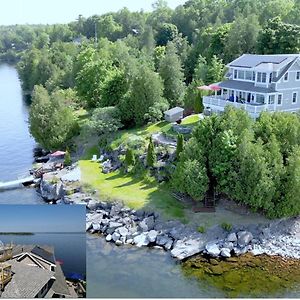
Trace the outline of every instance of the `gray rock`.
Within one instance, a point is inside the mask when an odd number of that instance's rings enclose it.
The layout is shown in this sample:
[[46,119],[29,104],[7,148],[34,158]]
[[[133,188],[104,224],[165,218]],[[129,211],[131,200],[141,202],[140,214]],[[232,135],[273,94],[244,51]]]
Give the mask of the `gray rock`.
[[92,228],[92,222],[86,222],[86,231],[87,231]]
[[118,247],[119,246],[123,244],[121,240],[116,240],[115,243]]
[[148,216],[150,217],[146,217],[144,220],[144,221],[148,228],[148,230],[150,230],[154,229],[155,222],[154,217],[155,216]]
[[223,257],[227,258],[231,257],[231,253],[230,252],[231,250],[227,248],[222,248],[220,252],[220,255]]
[[224,248],[227,248],[231,251],[234,247],[234,246],[233,242],[225,242],[223,245]]
[[142,234],[135,236],[133,240],[136,246],[139,247],[146,246],[150,243],[149,242],[148,238],[147,233],[142,233]]
[[218,257],[220,253],[220,250],[218,245],[214,242],[209,242],[211,243],[206,244],[205,248],[208,254],[213,257]]
[[166,235],[167,234],[161,234],[163,235],[158,235],[156,239],[156,244],[160,246],[164,246],[166,244],[171,240],[171,241],[173,240]]
[[171,239],[170,239],[164,244],[163,248],[164,246],[164,249],[168,251],[172,249],[173,244],[173,240]]
[[200,242],[202,241],[196,240],[185,240],[187,241],[182,240],[178,240],[174,245],[172,250],[171,251],[171,255],[176,258],[180,260],[182,260],[193,255],[201,252],[202,250],[203,252],[204,247],[203,243]]
[[158,232],[154,230],[150,230],[148,233],[148,238],[149,242],[154,243],[156,240],[158,233]]
[[109,242],[113,239],[112,238],[111,234],[108,234],[105,239],[106,239],[107,242]]
[[122,226],[123,224],[119,222],[109,222],[109,228],[114,229]]
[[122,236],[121,235],[120,240],[124,245],[126,241],[126,236]]
[[120,239],[121,235],[119,233],[115,232],[112,234],[112,240],[116,242],[116,241]]
[[125,236],[126,237],[127,236],[129,232],[127,228],[123,226],[123,227],[116,228],[118,229],[116,230],[121,236]]
[[93,230],[98,231],[100,231],[100,224],[98,223],[94,223],[92,224]]
[[134,240],[132,239],[127,239],[126,242],[126,244],[133,244]]
[[242,248],[249,244],[253,238],[253,236],[251,232],[247,231],[240,231],[240,233],[239,231],[237,235],[238,237],[238,241],[237,241],[239,246]]
[[93,210],[97,208],[98,202],[96,200],[92,199],[90,200],[89,201],[87,205],[87,207],[91,210]]
[[143,221],[139,222],[139,228],[142,230],[140,231],[147,232],[149,229],[144,219]]
[[229,242],[234,242],[232,243],[237,242],[237,237],[236,233],[231,233],[227,236],[226,240]]

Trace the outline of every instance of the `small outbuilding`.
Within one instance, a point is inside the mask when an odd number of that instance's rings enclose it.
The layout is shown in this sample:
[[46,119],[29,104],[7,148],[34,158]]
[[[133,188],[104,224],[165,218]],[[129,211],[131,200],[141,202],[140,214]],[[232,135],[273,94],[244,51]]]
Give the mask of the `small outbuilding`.
[[165,120],[169,122],[175,122],[183,118],[183,115],[184,109],[180,107],[175,107],[173,108],[168,110],[164,112]]

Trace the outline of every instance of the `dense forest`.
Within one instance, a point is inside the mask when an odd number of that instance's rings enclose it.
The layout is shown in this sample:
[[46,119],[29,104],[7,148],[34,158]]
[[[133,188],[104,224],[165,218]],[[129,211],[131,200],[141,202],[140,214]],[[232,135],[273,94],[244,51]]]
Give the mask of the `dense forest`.
[[[98,136],[100,141],[109,134],[119,130],[143,125],[161,120],[166,109],[176,106],[182,106],[189,112],[201,112],[201,92],[195,88],[199,85],[213,83],[223,79],[226,64],[243,53],[274,54],[300,52],[300,0],[191,0],[171,10],[165,1],[159,0],[154,3],[152,12],[132,12],[125,8],[117,12],[96,15],[86,18],[80,15],[77,20],[68,24],[46,25],[20,25],[0,27],[0,59],[16,62],[24,91],[33,95],[30,116],[30,132],[44,148],[55,149],[72,145],[72,138],[84,130]],[[299,131],[300,125],[299,116],[286,114],[264,115],[255,123],[242,111],[229,110],[222,116],[205,119],[194,131],[192,137],[181,152],[172,181],[175,189],[201,200],[211,185],[219,191],[256,209],[264,210],[269,216],[293,215],[300,212],[300,207],[295,189],[299,189],[300,165],[299,156],[300,136]],[[88,112],[88,120],[81,127],[78,112],[83,109]],[[133,155],[129,151],[127,159],[132,161]]]

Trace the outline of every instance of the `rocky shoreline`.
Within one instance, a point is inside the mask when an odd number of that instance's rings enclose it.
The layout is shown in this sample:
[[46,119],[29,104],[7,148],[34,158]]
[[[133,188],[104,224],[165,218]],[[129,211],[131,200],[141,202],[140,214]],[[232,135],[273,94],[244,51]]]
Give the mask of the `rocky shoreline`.
[[267,225],[234,226],[230,232],[224,230],[221,226],[217,225],[210,228],[204,233],[200,233],[196,229],[177,221],[164,221],[156,212],[148,212],[141,210],[133,210],[118,203],[106,203],[92,200],[87,203],[86,227],[87,232],[103,234],[107,242],[112,242],[119,246],[124,245],[134,245],[138,247],[153,247],[169,251],[172,256],[179,260],[184,260],[197,254],[203,254],[212,257],[226,259],[248,253],[255,255],[265,254],[300,259],[300,218],[294,218],[277,221],[272,221]]
[[79,167],[75,164],[69,167],[46,173],[41,180],[38,191],[44,200],[49,203],[64,204],[82,204],[87,206],[87,231],[103,234],[108,242],[113,242],[118,245],[129,244],[139,247],[146,246],[160,248],[170,252],[173,257],[183,260],[196,254],[202,254],[224,259],[234,256],[239,256],[246,253],[251,253],[255,255],[265,254],[270,255],[278,255],[289,258],[300,259],[300,217],[271,221],[267,224],[261,225],[252,224],[241,226],[234,225],[229,233],[218,224],[201,233],[195,228],[175,220],[165,221],[155,212],[148,212],[140,210],[133,210],[118,203],[99,202],[96,198],[83,192],[80,182],[81,176]]

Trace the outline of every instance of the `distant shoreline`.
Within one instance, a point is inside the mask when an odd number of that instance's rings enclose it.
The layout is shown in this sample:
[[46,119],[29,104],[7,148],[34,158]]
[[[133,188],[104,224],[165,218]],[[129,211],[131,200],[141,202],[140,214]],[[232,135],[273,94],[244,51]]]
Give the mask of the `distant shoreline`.
[[0,232],[0,235],[34,235],[34,233],[30,232]]

